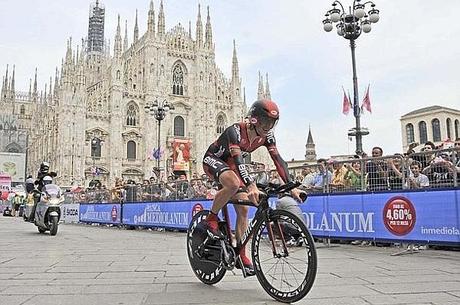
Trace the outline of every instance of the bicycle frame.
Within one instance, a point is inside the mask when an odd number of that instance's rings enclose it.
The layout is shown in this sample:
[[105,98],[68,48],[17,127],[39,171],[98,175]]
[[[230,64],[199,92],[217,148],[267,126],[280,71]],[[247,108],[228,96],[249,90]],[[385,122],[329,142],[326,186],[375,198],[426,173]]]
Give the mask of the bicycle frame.
[[[236,245],[235,249],[238,256],[239,256],[240,249],[246,246],[253,234],[253,230],[259,223],[266,222],[266,226],[270,240],[272,244],[272,250],[274,257],[281,257],[281,255],[277,254],[275,245],[274,240],[274,234],[272,226],[269,225],[270,214],[273,210],[269,207],[267,198],[263,196],[263,200],[260,201],[253,219],[250,221],[246,230],[241,237],[241,241]],[[228,243],[232,245],[231,225],[227,205],[222,208],[223,221],[224,220],[226,224]],[[284,252],[284,255],[287,256],[288,252],[282,228],[278,222],[276,222],[281,239]],[[229,202],[238,205],[255,206],[252,202],[244,200],[234,200]]]

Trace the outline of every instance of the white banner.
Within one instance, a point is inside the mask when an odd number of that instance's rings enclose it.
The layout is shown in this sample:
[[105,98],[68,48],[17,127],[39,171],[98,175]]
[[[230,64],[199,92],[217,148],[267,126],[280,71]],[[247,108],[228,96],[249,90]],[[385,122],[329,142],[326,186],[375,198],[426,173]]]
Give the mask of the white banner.
[[61,220],[65,223],[78,223],[79,221],[79,216],[80,204],[74,203],[72,204],[62,204],[61,207]]
[[6,174],[11,176],[12,182],[21,182],[21,183],[25,181],[25,153],[16,153],[0,152],[0,173]]

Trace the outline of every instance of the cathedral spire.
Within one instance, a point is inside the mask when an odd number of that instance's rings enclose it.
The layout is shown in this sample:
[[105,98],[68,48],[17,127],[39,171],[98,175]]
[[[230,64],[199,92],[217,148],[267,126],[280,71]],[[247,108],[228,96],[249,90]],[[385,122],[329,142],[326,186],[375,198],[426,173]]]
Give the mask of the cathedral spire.
[[7,97],[8,95],[8,75],[9,65],[7,64],[5,76],[4,83],[3,94],[2,96]]
[[72,62],[72,38],[71,36],[67,42],[67,48],[65,62],[66,65],[70,65]]
[[163,1],[161,0],[160,5],[160,9],[158,19],[158,34],[160,35],[164,35],[165,33],[165,18],[163,5]]
[[237,82],[239,79],[239,66],[237,57],[236,46],[235,40],[233,40],[233,49],[232,68],[232,80],[233,82]]
[[121,34],[120,19],[120,15],[118,15],[118,21],[116,33],[115,37],[114,50],[114,55],[116,58],[121,56],[122,50],[122,41]]
[[32,80],[30,77],[29,82],[29,88],[28,95],[29,101],[32,97]]
[[133,40],[134,38],[133,44],[135,44],[138,40],[139,36],[138,21],[138,12],[136,8],[135,24],[134,29],[134,36]]
[[52,95],[53,97],[52,91],[53,93],[52,88],[52,78],[50,75],[50,79],[49,94],[49,100],[52,101]]
[[57,95],[59,87],[59,80],[58,67],[56,67],[55,73],[55,77],[54,92],[54,96],[57,97]]
[[264,99],[265,98],[264,94],[265,96],[264,90],[263,79],[259,70],[259,77],[258,88],[257,99],[260,100]]
[[212,30],[210,16],[209,10],[209,6],[207,6],[207,20],[206,24],[205,41],[205,47],[206,45],[208,49],[212,49],[213,48],[212,35]]
[[148,28],[147,30],[150,35],[153,36],[155,35],[155,20],[154,5],[153,0],[151,0],[150,3],[150,7],[148,13]]
[[38,94],[37,89],[37,68],[35,68],[34,84],[33,91],[33,95],[35,99],[36,102],[37,94]]
[[198,4],[198,13],[196,25],[196,38],[197,46],[200,47],[202,46],[203,40],[203,32],[200,9],[200,4]]
[[316,156],[315,145],[312,136],[311,132],[311,128],[309,125],[309,130],[307,139],[306,148],[305,160],[308,161],[312,162],[316,161]]
[[15,65],[13,65],[13,69],[11,82],[10,89],[10,96],[13,101],[15,97]]
[[271,95],[269,87],[268,73],[266,73],[266,78],[265,93],[265,98],[271,100]]
[[189,38],[192,39],[192,31],[191,22],[189,19],[189,32],[188,30],[189,34]]
[[127,20],[125,20],[125,33],[123,47],[123,52],[127,51],[129,45],[128,42],[128,34],[127,27],[128,29]]

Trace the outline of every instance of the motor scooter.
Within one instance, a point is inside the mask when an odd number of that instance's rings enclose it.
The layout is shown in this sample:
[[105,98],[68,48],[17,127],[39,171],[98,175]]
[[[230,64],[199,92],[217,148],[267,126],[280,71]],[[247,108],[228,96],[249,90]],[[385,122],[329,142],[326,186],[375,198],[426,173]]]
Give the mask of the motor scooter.
[[[40,197],[35,210],[34,223],[37,227],[39,232],[43,233],[49,230],[51,235],[53,236],[57,234],[59,221],[60,221],[61,214],[60,205],[64,201],[64,197],[61,193],[61,189],[57,185],[53,184],[50,184],[43,186],[41,194],[36,189],[34,195],[38,197],[38,193]],[[28,205],[26,208],[25,219],[30,219],[31,214],[33,211],[33,206]]]

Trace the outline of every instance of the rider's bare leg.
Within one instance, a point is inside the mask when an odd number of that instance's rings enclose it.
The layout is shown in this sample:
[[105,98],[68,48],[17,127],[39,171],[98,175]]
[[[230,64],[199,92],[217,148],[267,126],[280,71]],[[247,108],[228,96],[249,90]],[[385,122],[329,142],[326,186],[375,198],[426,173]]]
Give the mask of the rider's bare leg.
[[[249,208],[248,206],[238,205],[234,205],[237,216],[236,222],[235,233],[238,245],[241,241],[242,236],[246,230],[248,226],[248,214]],[[248,199],[247,193],[237,193],[233,198],[233,199],[238,200],[243,200],[247,201]],[[249,257],[247,255],[246,247],[244,247],[240,253],[244,254],[245,257]]]
[[216,194],[214,198],[213,203],[211,210],[212,213],[217,214],[228,202],[238,191],[240,185],[240,181],[235,172],[228,170],[222,173],[219,177],[219,181],[222,187]]

